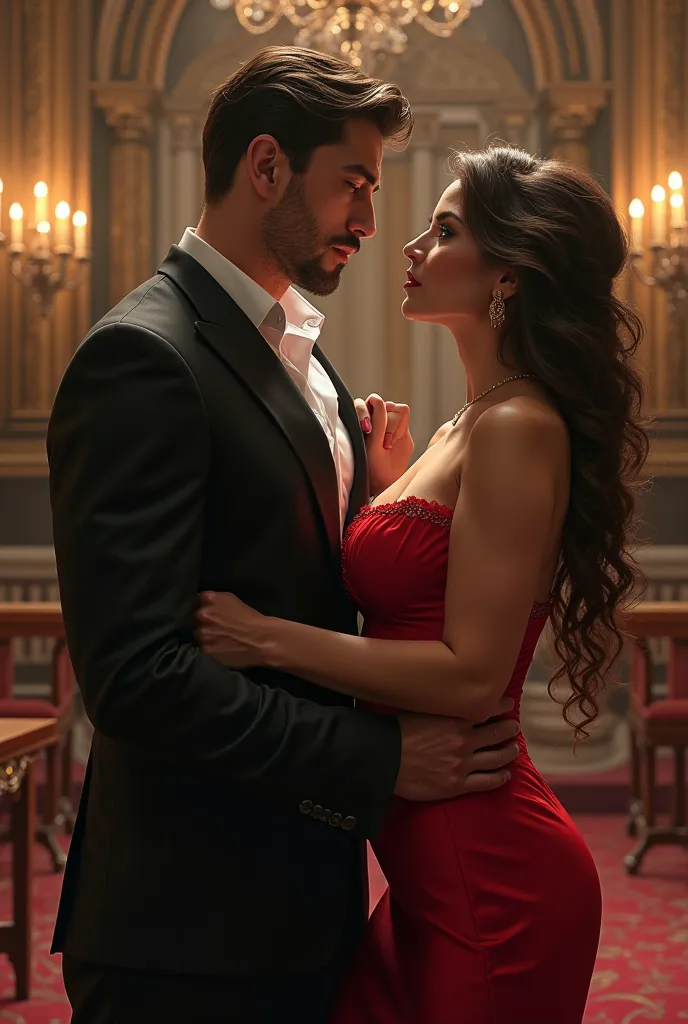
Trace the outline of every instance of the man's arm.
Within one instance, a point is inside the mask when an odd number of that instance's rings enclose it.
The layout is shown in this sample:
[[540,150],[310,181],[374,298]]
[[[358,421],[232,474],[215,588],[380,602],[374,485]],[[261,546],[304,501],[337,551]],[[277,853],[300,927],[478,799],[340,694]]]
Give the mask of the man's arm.
[[203,401],[194,377],[178,352],[160,337],[142,328],[119,324],[100,328],[80,347],[67,370],[56,399],[48,433],[51,502],[61,597],[70,652],[89,718],[102,734],[228,781],[239,792],[295,811],[305,799],[357,820],[359,835],[372,835],[378,828],[395,785],[400,756],[400,735],[397,721],[345,708],[327,708],[254,683],[239,672],[225,668],[199,650],[191,637],[200,571],[206,479],[210,454],[209,428]]

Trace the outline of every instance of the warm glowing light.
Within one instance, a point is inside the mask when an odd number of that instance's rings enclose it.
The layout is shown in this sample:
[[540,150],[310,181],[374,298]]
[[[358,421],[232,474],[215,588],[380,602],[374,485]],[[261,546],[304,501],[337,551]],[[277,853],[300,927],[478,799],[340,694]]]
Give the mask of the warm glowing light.
[[75,227],[81,228],[86,226],[87,222],[87,218],[86,214],[82,211],[77,210],[73,215],[72,222]]
[[48,192],[48,188],[46,183],[42,181],[38,181],[34,187],[33,193],[36,198],[43,198],[47,196]]
[[70,209],[69,204],[64,201],[60,201],[55,208],[55,215],[58,220],[64,220],[70,217]]
[[651,198],[653,202],[658,203],[664,202],[666,198],[666,190],[659,184],[654,186],[651,192]]
[[669,201],[672,208],[676,209],[680,209],[684,203],[684,199],[680,194],[676,193],[677,194],[672,194]]
[[49,221],[40,221],[36,226],[36,231],[40,234],[48,234],[51,230]]
[[636,198],[632,200],[629,206],[629,215],[635,219],[644,217],[645,210],[644,205],[640,199]]
[[683,185],[683,181],[682,177],[680,173],[675,171],[669,175],[668,182],[669,188],[672,190],[677,191],[681,189]]
[[19,203],[13,203],[10,207],[9,212],[9,216],[11,220],[18,221],[23,218],[23,209]]

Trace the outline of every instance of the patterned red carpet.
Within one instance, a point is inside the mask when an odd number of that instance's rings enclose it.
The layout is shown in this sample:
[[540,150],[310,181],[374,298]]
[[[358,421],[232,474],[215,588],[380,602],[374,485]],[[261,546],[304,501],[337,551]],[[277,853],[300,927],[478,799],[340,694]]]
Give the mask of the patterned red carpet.
[[[626,838],[622,819],[616,817],[588,816],[577,819],[593,852],[601,875],[605,901],[604,925],[599,957],[584,1024],[639,1024],[644,1021],[662,1021],[669,1024],[688,1020],[688,852],[679,849],[659,848],[649,854],[642,878],[627,879],[620,864],[632,841]],[[35,884],[35,952],[33,1000],[25,1004],[13,1002],[14,980],[10,965],[0,959],[0,1021],[15,1024],[68,1024],[69,1012],[63,992],[58,958],[47,955],[61,878],[51,873],[43,849],[37,851],[38,873]],[[10,911],[9,850],[0,850],[0,920]],[[372,883],[375,896],[379,896],[382,881],[375,865]],[[557,1024],[551,1021],[532,1024]]]

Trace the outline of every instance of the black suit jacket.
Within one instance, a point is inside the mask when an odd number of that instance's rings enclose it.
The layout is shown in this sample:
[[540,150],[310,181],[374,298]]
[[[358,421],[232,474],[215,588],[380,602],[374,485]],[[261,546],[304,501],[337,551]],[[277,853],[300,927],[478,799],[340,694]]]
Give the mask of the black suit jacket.
[[[332,958],[342,937],[347,910],[359,900],[363,919],[361,839],[375,834],[391,798],[401,754],[398,722],[351,708],[351,700],[281,672],[228,670],[198,650],[191,634],[199,590],[229,590],[263,612],[339,631],[356,632],[356,614],[342,587],[337,481],[327,439],[304,399],[260,334],[229,296],[193,258],[174,246],[156,276],[129,295],[93,328],[71,360],[57,393],[47,438],[55,548],[66,632],[76,675],[95,734],[62,893],[53,948],[89,961],[150,970],[250,976],[312,970]],[[320,349],[315,351],[340,394],[340,413],[353,441],[357,461],[349,517],[364,503],[367,487],[364,446],[351,398]]]

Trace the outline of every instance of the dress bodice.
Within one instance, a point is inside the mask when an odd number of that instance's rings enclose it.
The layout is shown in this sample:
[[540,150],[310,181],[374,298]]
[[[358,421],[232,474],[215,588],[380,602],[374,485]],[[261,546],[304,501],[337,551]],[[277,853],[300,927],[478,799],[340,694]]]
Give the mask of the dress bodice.
[[[449,535],[454,510],[440,504],[411,496],[393,503],[365,506],[352,521],[344,537],[342,557],[344,578],[348,591],[364,617],[364,635],[384,639],[441,640],[443,635],[445,596],[449,548]],[[524,681],[538,641],[551,611],[550,604],[535,604],[532,610],[523,641],[506,693],[515,700],[517,712]]]

